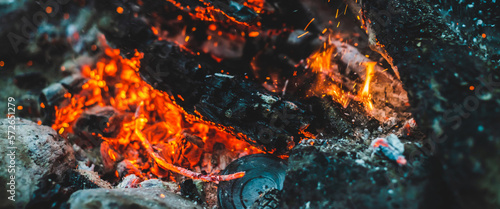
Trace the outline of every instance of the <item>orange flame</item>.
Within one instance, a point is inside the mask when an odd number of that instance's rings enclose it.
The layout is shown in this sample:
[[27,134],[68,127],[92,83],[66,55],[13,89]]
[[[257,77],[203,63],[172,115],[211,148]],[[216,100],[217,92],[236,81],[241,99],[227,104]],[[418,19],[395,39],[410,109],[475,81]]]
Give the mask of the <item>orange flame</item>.
[[[143,177],[151,176],[164,177],[169,176],[168,170],[193,178],[212,181],[221,181],[242,177],[244,173],[238,173],[227,176],[213,175],[219,170],[224,168],[225,164],[217,165],[212,165],[216,160],[210,158],[217,144],[221,145],[225,151],[224,157],[235,159],[248,154],[262,153],[262,151],[221,129],[231,130],[231,127],[223,127],[208,123],[195,116],[189,115],[175,103],[174,97],[155,89],[142,80],[138,72],[142,54],[136,51],[135,56],[129,59],[122,58],[118,49],[104,48],[104,54],[94,66],[83,66],[81,74],[90,79],[82,86],[82,90],[79,94],[68,95],[68,99],[55,108],[55,121],[51,128],[60,131],[62,135],[73,134],[76,123],[81,115],[90,108],[110,106],[114,108],[121,119],[117,124],[111,124],[110,120],[103,129],[109,130],[111,125],[117,127],[112,136],[105,137],[100,134],[91,133],[94,137],[103,139],[110,150],[104,150],[100,153],[106,153],[112,161],[121,160],[127,165],[128,173]],[[189,169],[203,170],[213,174],[204,175],[188,170]]]
[[331,58],[334,51],[335,53],[335,46],[329,44],[325,42],[320,50],[319,50],[313,54],[308,58],[307,62],[310,68],[312,68],[313,72],[317,72],[328,71],[331,67]]
[[310,56],[307,60],[307,65],[313,70],[311,71],[319,76],[313,88],[313,93],[322,96],[328,95],[332,97],[334,101],[346,107],[350,100],[350,95],[342,90],[341,86],[336,83],[334,79],[335,77],[332,67],[332,56],[336,49],[334,45],[325,42],[321,48]]
[[362,89],[356,93],[354,88],[356,84],[351,88],[352,90],[345,91],[342,85],[342,81],[339,77],[340,75],[337,71],[338,66],[332,63],[332,56],[335,56],[336,49],[335,45],[331,44],[329,44],[327,40],[320,49],[312,54],[307,60],[308,65],[316,75],[317,79],[311,90],[314,96],[325,96],[327,95],[332,97],[334,101],[340,104],[345,108],[349,103],[352,100],[358,101],[362,103],[368,111],[372,111],[374,107],[372,101],[369,87],[374,74],[374,68],[377,63],[375,62],[370,62],[364,63],[366,66],[367,74]]

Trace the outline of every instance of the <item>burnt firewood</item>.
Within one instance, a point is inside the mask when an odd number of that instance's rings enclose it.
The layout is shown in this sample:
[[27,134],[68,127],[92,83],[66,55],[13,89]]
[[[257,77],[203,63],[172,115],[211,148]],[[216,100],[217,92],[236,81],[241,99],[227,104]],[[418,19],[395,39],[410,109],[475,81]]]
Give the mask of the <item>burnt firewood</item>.
[[[169,0],[160,2],[148,0],[143,3],[144,13],[151,13],[151,11],[158,11],[158,9],[176,7],[186,16],[190,16],[195,19],[207,22],[209,24],[215,23],[223,27],[229,27],[233,29],[248,31],[259,29],[282,29],[285,27],[295,29],[303,28],[308,24],[314,14],[306,8],[299,0],[289,0],[285,1],[281,0],[264,1],[261,6],[251,6],[244,1],[238,0],[209,1],[201,0],[185,0],[181,1]],[[322,30],[313,23],[309,29],[312,32],[317,33]]]
[[67,97],[70,95],[79,93],[82,89],[82,86],[87,80],[79,75],[71,75],[62,79],[59,83],[55,83],[43,89],[40,94],[38,103],[39,102],[41,109],[42,121],[44,125],[50,125],[54,123],[55,117],[55,107],[60,105],[64,101],[66,101]]
[[426,131],[428,138],[425,142],[425,154],[434,154],[442,163],[442,176],[433,176],[445,180],[449,189],[454,191],[455,200],[447,203],[460,207],[468,208],[472,207],[499,208],[498,196],[500,192],[498,184],[500,173],[495,162],[500,161],[500,142],[499,120],[500,76],[497,63],[493,60],[481,59],[482,52],[475,50],[463,41],[463,37],[450,29],[440,14],[423,1],[410,1],[398,0],[386,1],[374,0],[372,1],[348,1],[353,11],[361,11],[368,30],[371,43],[375,49],[379,50],[399,73],[413,108],[412,112],[419,127]]
[[[132,44],[138,51],[145,52],[145,56],[141,63],[141,76],[155,88],[169,93],[176,98],[176,102],[189,113],[199,116],[204,120],[223,125],[226,130],[257,145],[266,150],[282,152],[302,138],[310,135],[303,132],[307,127],[307,132],[315,134],[321,133],[334,136],[344,136],[353,131],[353,123],[364,121],[356,124],[364,124],[371,119],[367,115],[345,113],[341,106],[335,106],[328,111],[323,111],[328,102],[329,98],[304,100],[300,102],[287,101],[283,98],[268,92],[258,84],[249,79],[245,79],[252,71],[250,62],[255,55],[265,47],[266,43],[272,43],[271,46],[276,45],[275,53],[269,52],[277,60],[281,57],[287,57],[279,63],[272,63],[270,68],[280,68],[290,75],[294,75],[294,65],[302,59],[306,58],[319,44],[315,36],[301,40],[291,39],[298,34],[286,32],[278,33],[249,40],[241,59],[224,59],[218,63],[212,58],[212,54],[205,54],[195,48],[192,52],[188,50],[183,50],[176,44],[168,42],[153,41],[148,34],[152,32],[144,29],[149,28],[148,22],[129,14],[119,15],[115,12],[110,14],[115,17],[110,24],[103,24],[100,28],[105,34],[108,41],[121,50],[122,54],[130,54]],[[114,28],[122,28],[126,31],[134,30],[132,25],[123,20],[131,20],[139,25],[144,34],[135,36],[132,42],[129,36],[114,35]],[[363,108],[356,107],[354,112],[364,113]],[[220,74],[221,71],[230,73],[232,75]],[[300,50],[303,46],[307,46],[307,50]],[[293,100],[298,95],[290,95]],[[147,11],[150,5],[145,5]]]
[[103,15],[104,16],[98,24],[99,30],[105,34],[108,41],[110,41],[113,45],[121,50],[121,54],[125,55],[129,57],[133,56],[135,48],[136,49],[140,50],[145,47],[149,44],[156,38],[148,25],[144,21],[139,18],[135,18],[129,13],[127,18],[115,18],[113,13],[109,14]]
[[[223,125],[226,130],[251,143],[262,148],[267,151],[274,151],[282,153],[288,150],[290,146],[307,136],[303,131],[315,132],[319,129],[325,130],[325,134],[340,136],[349,133],[352,129],[352,124],[346,120],[344,114],[339,113],[340,109],[336,108],[331,110],[340,117],[330,117],[331,115],[322,111],[321,99],[301,102],[283,100],[279,96],[269,93],[259,85],[255,83],[238,76],[216,73],[221,71],[216,62],[204,59],[200,56],[195,56],[183,51],[177,45],[164,41],[160,41],[153,44],[145,53],[144,58],[141,62],[141,77],[155,88],[167,92],[176,98],[176,102],[189,113],[200,117],[204,120]],[[320,124],[319,120],[326,120],[330,122]],[[314,106],[317,110],[313,111]]]
[[84,148],[93,147],[98,147],[102,141],[101,136],[106,137],[113,137],[119,129],[123,116],[120,116],[117,110],[112,107],[108,106],[103,107],[99,106],[95,106],[82,113],[82,114],[78,119],[73,126],[73,130],[75,134],[82,138],[85,141],[80,141],[79,147],[80,145]]
[[68,93],[69,93],[67,89],[63,87],[64,86],[59,83],[55,83],[51,85],[42,90],[41,95],[40,93],[39,101],[41,109],[42,121],[44,125],[50,125],[54,122],[55,118],[55,106],[60,105],[58,104],[65,100],[64,96]]
[[301,136],[298,132],[301,128],[305,128],[310,122],[312,116],[303,115],[304,110],[299,108],[296,104],[285,101],[280,101],[278,97],[268,94],[255,84],[233,76],[215,73],[219,71],[213,67],[213,63],[200,62],[193,56],[180,50],[176,45],[166,42],[157,42],[145,53],[145,57],[141,62],[141,74],[144,79],[157,89],[165,91],[178,98],[176,102],[190,114],[198,114],[202,119],[226,126],[228,130],[237,133],[242,133],[241,137],[262,148],[269,151],[275,149],[279,152],[286,151],[289,142],[293,142],[294,137],[297,141]]
[[[173,0],[170,0],[159,3],[165,6],[172,7],[176,7],[186,12],[193,14],[194,17],[201,20],[217,22],[229,23],[241,28],[256,27],[255,23],[258,19],[258,15],[255,11],[248,7],[242,4],[238,1],[227,0],[219,1],[189,0],[177,1]],[[153,4],[157,5],[158,3],[154,1],[144,1],[145,4]]]
[[59,83],[69,91],[69,93],[74,94],[78,94],[82,89],[83,83],[84,85],[87,81],[87,79],[78,74],[73,74],[62,79]]

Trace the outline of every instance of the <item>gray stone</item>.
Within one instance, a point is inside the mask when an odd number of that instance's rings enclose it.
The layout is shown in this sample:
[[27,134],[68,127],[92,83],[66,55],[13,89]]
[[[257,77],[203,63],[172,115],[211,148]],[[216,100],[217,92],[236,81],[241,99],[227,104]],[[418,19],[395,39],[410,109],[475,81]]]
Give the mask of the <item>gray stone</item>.
[[[4,168],[0,169],[0,195],[2,199],[0,202],[0,208],[24,208],[34,191],[38,189],[37,185],[41,177],[52,172],[60,177],[65,170],[75,167],[75,161],[74,152],[70,144],[55,131],[51,127],[39,125],[29,120],[19,119],[14,120],[15,129],[9,127],[9,119],[0,119],[0,160]],[[6,199],[12,195],[7,192],[7,184],[10,180],[11,175],[15,175],[15,202]],[[9,144],[8,136],[16,136],[13,144]],[[15,166],[15,172],[9,173],[8,166]],[[11,164],[11,157],[15,157],[15,164]],[[13,150],[15,150],[15,155],[7,155]],[[11,131],[10,135],[7,131]],[[14,149],[9,147],[17,147]]]
[[150,209],[161,209],[170,208],[174,209],[195,208],[202,208],[201,206],[197,205],[193,202],[188,200],[183,197],[160,188],[123,188],[119,189],[91,189],[78,191],[73,194],[68,201],[71,209],[100,209],[123,208]]

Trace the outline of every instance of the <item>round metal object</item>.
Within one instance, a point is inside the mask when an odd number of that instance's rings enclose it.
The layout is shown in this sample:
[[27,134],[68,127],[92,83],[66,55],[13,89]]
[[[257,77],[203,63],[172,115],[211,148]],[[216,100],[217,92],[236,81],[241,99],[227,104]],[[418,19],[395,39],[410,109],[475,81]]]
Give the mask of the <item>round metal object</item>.
[[285,161],[272,155],[260,154],[250,155],[238,159],[229,164],[220,174],[225,175],[238,172],[245,171],[245,176],[241,178],[229,181],[220,182],[218,189],[218,202],[221,209],[242,209],[251,207],[254,202],[263,194],[267,191],[273,189],[282,190],[286,172],[287,166]]

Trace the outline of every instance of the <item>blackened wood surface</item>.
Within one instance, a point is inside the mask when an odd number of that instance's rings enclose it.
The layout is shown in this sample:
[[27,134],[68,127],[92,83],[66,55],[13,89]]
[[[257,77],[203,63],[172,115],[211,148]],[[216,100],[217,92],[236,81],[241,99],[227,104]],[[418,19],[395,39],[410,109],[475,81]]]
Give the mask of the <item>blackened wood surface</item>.
[[[201,116],[203,120],[222,125],[230,132],[269,152],[284,153],[303,137],[312,137],[307,133],[318,134],[322,137],[340,138],[349,136],[356,126],[364,127],[368,124],[370,129],[377,129],[379,122],[366,115],[361,104],[353,102],[345,109],[333,102],[330,97],[302,99],[291,96],[285,99],[266,90],[248,74],[249,79],[245,79],[245,74],[234,69],[249,69],[244,65],[240,66],[234,65],[229,67],[223,62],[217,62],[208,54],[192,52],[173,43],[164,41],[156,41],[149,28],[147,22],[131,15],[120,15],[115,12],[104,12],[112,17],[109,22],[100,25],[99,29],[104,33],[108,42],[121,50],[122,54],[131,55],[134,49],[145,53],[145,57],[141,62],[141,77],[155,88],[167,92],[175,98],[176,102],[190,114]],[[224,74],[230,70],[231,75]],[[126,35],[133,30],[132,35]]]
[[155,88],[167,92],[175,97],[178,104],[185,109],[188,113],[201,116],[203,120],[209,121],[232,128],[228,129],[235,134],[242,133],[248,137],[238,136],[268,151],[275,151],[282,154],[303,137],[308,137],[300,131],[305,130],[315,133],[317,129],[338,137],[348,134],[352,129],[352,123],[347,121],[347,115],[339,113],[341,106],[321,99],[313,99],[302,102],[282,100],[279,96],[269,93],[259,85],[242,77],[218,73],[221,69],[217,69],[217,63],[181,50],[177,45],[164,41],[154,42],[146,51],[144,58],[141,62],[141,76]]
[[439,14],[423,1],[415,0],[395,0],[389,1],[372,0],[366,1],[349,2],[351,6],[360,8],[361,14],[367,25],[373,42],[392,59],[393,64],[399,71],[404,87],[407,91],[417,124],[423,129],[427,130],[428,138],[426,144],[427,154],[434,154],[442,163],[443,178],[455,196],[454,203],[466,208],[498,208],[500,204],[500,170],[497,165],[500,160],[500,119],[500,83],[498,65],[491,61],[484,61],[462,41],[461,37],[447,26]]

